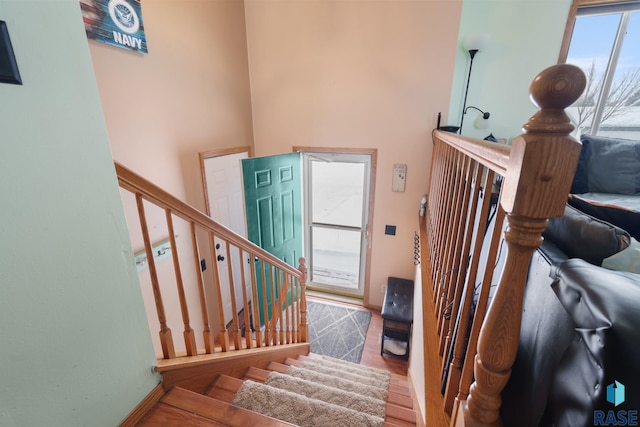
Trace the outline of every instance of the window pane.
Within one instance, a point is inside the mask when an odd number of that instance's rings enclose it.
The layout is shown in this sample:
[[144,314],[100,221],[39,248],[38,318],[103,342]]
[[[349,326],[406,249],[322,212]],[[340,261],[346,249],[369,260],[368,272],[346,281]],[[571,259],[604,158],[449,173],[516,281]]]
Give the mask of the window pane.
[[[622,138],[637,139],[640,135],[640,12],[635,5],[636,10],[630,9],[624,12],[602,13],[607,10],[607,6],[595,8],[584,8],[584,13],[577,17],[568,55],[567,61],[581,67],[587,75],[588,83],[585,93],[568,111],[581,133],[590,132]],[[621,22],[627,21],[626,31],[621,34],[617,53],[612,56],[615,37]],[[607,71],[607,65],[611,57],[614,62]],[[611,73],[605,78],[609,83],[603,84],[606,72]],[[600,117],[599,123],[593,123],[596,116]],[[593,9],[599,13],[588,15]],[[594,125],[599,127],[592,131]],[[601,95],[604,100],[598,100]]]
[[312,222],[319,223],[358,227],[362,227],[362,216],[364,184],[364,163],[353,163],[313,161],[311,178],[312,194]]
[[312,257],[313,263],[311,280],[320,283],[358,289],[360,258],[361,232],[314,227],[312,231],[313,252]]
[[590,128],[593,120],[595,108],[601,91],[605,73],[609,61],[622,13],[580,16],[576,20],[568,55],[567,62],[581,67],[587,76],[587,87],[582,97],[568,110],[577,128],[581,129],[581,133],[587,132]]
[[600,135],[606,135],[624,138],[637,139],[640,135],[640,12],[635,12],[630,15],[629,23],[618,61],[616,70],[603,112],[603,118],[598,133]]

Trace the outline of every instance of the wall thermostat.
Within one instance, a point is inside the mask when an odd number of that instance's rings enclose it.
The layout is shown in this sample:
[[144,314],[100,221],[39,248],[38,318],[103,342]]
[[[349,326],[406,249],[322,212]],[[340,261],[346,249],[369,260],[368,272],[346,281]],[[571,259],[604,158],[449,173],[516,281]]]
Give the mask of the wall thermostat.
[[393,164],[392,188],[392,192],[404,192],[405,190],[407,167],[406,164]]

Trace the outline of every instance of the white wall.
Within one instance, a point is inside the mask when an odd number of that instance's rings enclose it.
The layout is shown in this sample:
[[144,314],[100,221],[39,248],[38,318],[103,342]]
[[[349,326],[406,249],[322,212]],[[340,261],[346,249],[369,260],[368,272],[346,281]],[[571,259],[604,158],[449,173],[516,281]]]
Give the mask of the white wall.
[[[371,306],[381,306],[383,297],[382,288],[389,276],[413,278],[413,239],[421,196],[426,192],[432,143],[431,132],[436,125],[437,111],[448,111],[461,1],[401,0],[390,1],[360,0],[325,1],[321,0],[245,0],[245,7],[256,156],[291,152],[293,146],[372,148],[378,150],[374,221],[372,225],[372,262],[368,300]],[[393,163],[408,164],[406,192],[397,194],[390,190]],[[385,224],[397,225],[397,236],[384,235]]]
[[[536,110],[528,97],[530,83],[539,72],[557,62],[571,0],[464,0],[459,31],[459,41],[467,34],[488,33],[491,37],[487,46],[475,56],[467,103],[491,113],[491,128],[486,130],[478,130],[472,125],[478,113],[472,110],[465,116],[463,134],[482,139],[491,132],[497,137],[510,139],[522,133],[522,127]],[[469,55],[459,42],[458,44],[448,123],[459,125],[469,65]]]
[[160,378],[150,370],[154,358],[111,157],[106,130],[79,7],[77,0],[38,1],[0,0],[0,19],[7,22],[24,86],[0,84],[0,193],[3,199],[0,220],[0,413],[0,426],[116,426],[158,382]]

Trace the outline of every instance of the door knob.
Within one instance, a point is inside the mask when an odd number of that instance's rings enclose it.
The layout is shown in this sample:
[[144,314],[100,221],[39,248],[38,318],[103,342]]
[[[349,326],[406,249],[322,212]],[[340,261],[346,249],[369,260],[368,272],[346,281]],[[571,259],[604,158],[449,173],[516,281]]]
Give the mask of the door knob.
[[225,256],[219,255],[217,257],[218,262],[219,261],[224,261],[225,258],[223,257]]

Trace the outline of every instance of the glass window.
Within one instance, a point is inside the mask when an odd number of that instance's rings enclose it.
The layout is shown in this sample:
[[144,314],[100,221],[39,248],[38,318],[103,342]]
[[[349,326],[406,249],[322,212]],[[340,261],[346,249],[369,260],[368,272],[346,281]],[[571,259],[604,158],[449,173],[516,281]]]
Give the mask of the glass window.
[[634,139],[640,138],[640,2],[633,1],[608,5],[578,7],[566,61],[581,67],[587,76],[588,82],[584,94],[568,111],[580,133],[587,133]]
[[362,212],[364,193],[365,165],[361,163],[312,161],[312,173],[313,178],[311,182],[312,206],[312,222],[316,223],[333,224],[347,226],[360,227],[363,221]]

